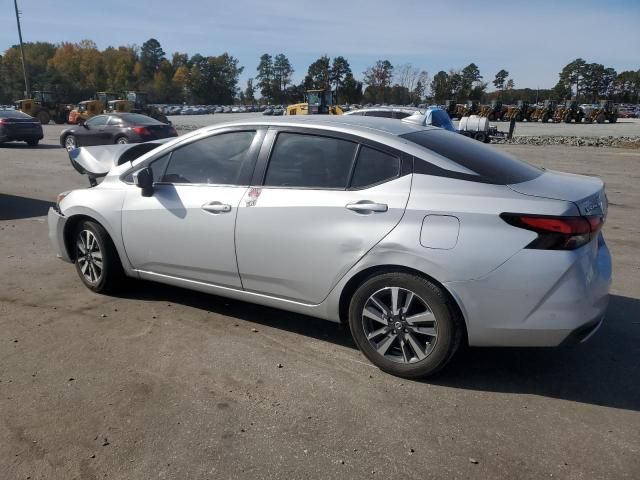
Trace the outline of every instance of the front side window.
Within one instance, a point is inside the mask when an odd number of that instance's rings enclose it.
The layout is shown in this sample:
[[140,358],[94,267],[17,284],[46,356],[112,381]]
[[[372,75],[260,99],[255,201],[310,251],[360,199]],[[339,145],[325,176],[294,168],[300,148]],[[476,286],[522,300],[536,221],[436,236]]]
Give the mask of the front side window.
[[270,160],[265,179],[264,186],[315,188],[346,188],[357,145],[352,142],[335,138],[304,134],[280,133],[277,138]]
[[363,146],[359,153],[351,184],[351,188],[362,188],[378,184],[391,179],[397,177],[400,171],[400,159],[371,148]]
[[242,169],[251,161],[249,154],[256,132],[252,131],[223,133],[202,139],[176,149],[172,153],[161,181],[169,183],[204,184],[235,185],[246,184],[245,177],[246,169]]
[[91,118],[86,121],[86,125],[91,126],[103,126],[107,124],[108,117],[105,115],[99,115]]

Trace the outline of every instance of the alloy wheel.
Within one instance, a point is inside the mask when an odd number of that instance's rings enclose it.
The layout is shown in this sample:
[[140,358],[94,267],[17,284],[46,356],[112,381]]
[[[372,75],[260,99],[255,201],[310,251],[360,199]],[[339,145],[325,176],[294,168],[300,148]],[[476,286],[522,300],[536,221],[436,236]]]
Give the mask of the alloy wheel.
[[435,315],[425,300],[410,290],[398,287],[387,287],[377,291],[368,298],[364,305],[362,313],[362,323],[366,338],[378,354],[389,360],[399,363],[414,363],[423,360],[429,356],[435,347],[438,336],[438,327]]
[[101,279],[103,272],[103,256],[97,239],[94,233],[85,229],[80,232],[77,238],[76,247],[77,251],[76,259],[79,265],[81,273],[87,282],[93,285],[97,284]]
[[70,135],[65,138],[65,147],[68,151],[72,150],[76,148],[76,141],[74,136]]

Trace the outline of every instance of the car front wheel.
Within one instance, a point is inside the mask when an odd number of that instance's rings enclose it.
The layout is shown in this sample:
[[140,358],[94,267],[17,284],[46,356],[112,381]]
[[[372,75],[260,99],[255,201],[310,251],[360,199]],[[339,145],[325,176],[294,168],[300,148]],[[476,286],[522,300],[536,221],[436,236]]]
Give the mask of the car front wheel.
[[69,151],[73,150],[73,149],[77,148],[77,141],[75,136],[71,134],[70,134],[65,137],[64,142],[65,148]]
[[407,378],[418,378],[432,375],[444,367],[456,351],[461,341],[463,328],[458,313],[443,290],[432,282],[420,276],[398,272],[378,275],[367,280],[358,288],[351,300],[349,311],[349,326],[355,342],[366,357],[382,370],[394,375]]
[[123,275],[122,268],[117,252],[109,236],[102,226],[95,222],[87,220],[80,223],[75,231],[74,240],[75,264],[78,275],[84,284],[90,289],[98,293],[106,293],[112,291],[119,285]]

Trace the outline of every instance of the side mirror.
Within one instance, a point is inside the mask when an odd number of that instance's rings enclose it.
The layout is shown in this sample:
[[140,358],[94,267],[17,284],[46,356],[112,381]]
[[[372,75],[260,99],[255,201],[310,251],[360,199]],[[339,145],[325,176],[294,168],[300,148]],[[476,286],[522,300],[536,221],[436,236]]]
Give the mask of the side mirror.
[[143,197],[149,197],[153,195],[153,174],[151,168],[147,167],[141,170],[140,170],[134,174],[134,182],[137,187],[141,188]]
[[89,128],[89,127],[84,120],[80,120],[79,123],[81,126],[88,130]]

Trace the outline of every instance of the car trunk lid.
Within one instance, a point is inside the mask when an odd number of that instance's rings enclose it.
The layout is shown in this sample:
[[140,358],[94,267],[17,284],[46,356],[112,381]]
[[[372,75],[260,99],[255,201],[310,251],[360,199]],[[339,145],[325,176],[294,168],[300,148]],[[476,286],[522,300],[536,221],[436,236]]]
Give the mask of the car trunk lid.
[[546,170],[543,174],[532,180],[516,184],[507,185],[513,190],[521,194],[538,197],[567,201],[574,203],[578,208],[581,215],[587,216],[594,215],[601,215],[606,216],[607,210],[607,201],[605,192],[604,183],[600,178],[567,173],[550,170]]

